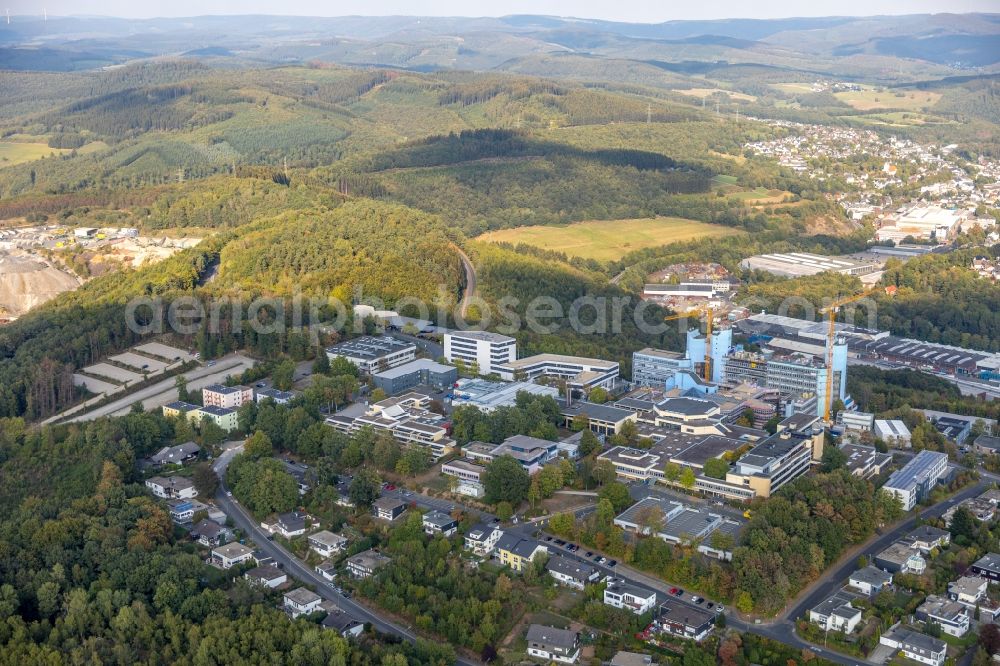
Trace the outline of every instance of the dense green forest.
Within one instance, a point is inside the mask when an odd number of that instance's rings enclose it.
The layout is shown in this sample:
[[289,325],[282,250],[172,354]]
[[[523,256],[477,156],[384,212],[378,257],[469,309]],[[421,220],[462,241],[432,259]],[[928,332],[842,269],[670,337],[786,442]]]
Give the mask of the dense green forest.
[[872,534],[877,526],[892,522],[902,513],[898,502],[882,492],[876,492],[870,481],[853,476],[844,470],[801,477],[781,490],[777,495],[757,504],[741,546],[735,550],[733,560],[734,584],[733,597],[740,610],[752,608],[765,612],[776,612],[803,587],[818,577],[849,546],[863,541]]
[[458,255],[451,246],[452,238],[460,239],[437,218],[405,207],[357,200],[331,210],[306,209],[259,221],[241,229],[220,253],[219,277],[212,285],[213,290],[256,289],[279,294],[292,294],[296,289],[307,295],[330,295],[349,305],[355,297],[354,289],[365,295],[383,299],[390,307],[400,298],[413,297],[433,304],[439,297],[438,286],[443,284],[452,303],[457,295],[462,271]]
[[970,267],[975,256],[1000,257],[1000,248],[989,249],[981,247],[960,250],[945,254],[931,254],[903,263],[893,261],[888,264],[881,284],[897,286],[895,296],[879,295],[877,299],[879,325],[897,335],[946,344],[996,352],[1000,350],[1000,285],[980,278]]

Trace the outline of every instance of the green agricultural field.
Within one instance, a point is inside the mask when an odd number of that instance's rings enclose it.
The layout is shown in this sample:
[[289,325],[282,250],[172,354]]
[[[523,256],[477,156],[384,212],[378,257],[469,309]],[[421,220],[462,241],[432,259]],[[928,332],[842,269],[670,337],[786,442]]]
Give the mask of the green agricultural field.
[[712,179],[713,183],[732,186],[738,184],[738,178],[735,176],[723,174],[716,174]]
[[481,235],[477,239],[490,242],[522,243],[575,256],[603,261],[617,260],[629,252],[645,248],[708,237],[721,237],[743,232],[726,227],[681,218],[659,217],[650,219],[629,219],[602,221],[586,221],[563,226],[531,226],[500,230]]
[[70,152],[66,149],[51,148],[45,143],[0,141],[0,167],[14,165],[32,161],[54,154]]
[[881,113],[872,113],[859,116],[850,116],[851,119],[870,125],[901,127],[932,125],[943,125],[954,124],[954,121],[924,113],[896,111]]

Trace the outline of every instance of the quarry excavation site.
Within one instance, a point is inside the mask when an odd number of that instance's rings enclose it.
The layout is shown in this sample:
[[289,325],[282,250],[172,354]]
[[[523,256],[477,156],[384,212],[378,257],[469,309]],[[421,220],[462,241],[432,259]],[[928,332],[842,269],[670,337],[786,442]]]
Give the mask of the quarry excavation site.
[[20,316],[32,308],[66,291],[74,290],[82,283],[77,277],[33,256],[0,253],[0,316],[13,317]]
[[54,234],[50,229],[22,228],[5,230],[0,237],[0,319],[12,319],[66,291],[74,290],[86,280],[78,275],[96,277],[127,268],[137,268],[145,264],[159,262],[180,250],[196,245],[202,239],[196,238],[179,239],[136,237],[92,238],[66,243],[67,234]]

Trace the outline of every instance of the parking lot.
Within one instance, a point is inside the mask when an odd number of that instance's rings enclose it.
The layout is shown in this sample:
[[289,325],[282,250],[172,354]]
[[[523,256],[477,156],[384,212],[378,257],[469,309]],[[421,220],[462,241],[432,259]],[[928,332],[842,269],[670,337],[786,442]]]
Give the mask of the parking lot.
[[145,371],[152,373],[160,372],[167,367],[167,363],[145,356],[130,352],[125,352],[108,358],[110,360],[125,365],[135,369],[140,372]]
[[82,372],[91,375],[95,375],[99,377],[117,381],[120,383],[130,383],[143,380],[143,376],[137,373],[122,369],[107,363],[99,363],[82,368]]

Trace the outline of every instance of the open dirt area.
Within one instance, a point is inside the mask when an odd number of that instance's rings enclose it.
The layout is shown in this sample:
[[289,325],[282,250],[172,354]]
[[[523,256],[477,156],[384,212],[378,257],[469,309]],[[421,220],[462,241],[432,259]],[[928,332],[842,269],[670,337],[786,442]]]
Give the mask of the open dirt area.
[[119,238],[103,243],[97,243],[82,250],[72,249],[86,264],[91,275],[95,277],[116,271],[123,267],[137,268],[145,264],[156,263],[165,259],[184,248],[192,247],[200,242],[201,238],[176,239],[140,237],[136,238]]
[[34,307],[64,292],[76,289],[80,283],[78,279],[72,275],[56,268],[44,261],[27,256],[0,253],[0,314],[19,316]]

